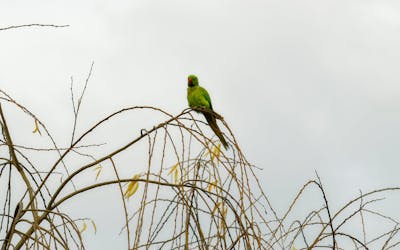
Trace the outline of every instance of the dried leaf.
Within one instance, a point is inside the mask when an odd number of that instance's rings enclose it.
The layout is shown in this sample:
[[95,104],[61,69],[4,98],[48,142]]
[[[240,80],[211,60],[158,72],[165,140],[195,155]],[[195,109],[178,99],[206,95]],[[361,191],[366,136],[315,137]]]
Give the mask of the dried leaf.
[[132,190],[132,191],[128,198],[134,194],[135,194],[138,189],[139,186],[137,182],[136,182],[133,189]]
[[133,177],[133,181],[130,182],[124,194],[125,198],[128,199],[133,195],[135,194],[138,189],[139,186],[137,181],[134,181],[140,177],[140,176],[141,175],[137,174]]
[[80,233],[84,232],[87,228],[87,225],[85,221],[83,224],[82,230],[81,228]]
[[225,219],[228,211],[228,208],[223,208],[222,211],[222,215],[223,219]]
[[94,169],[95,170],[101,169],[102,167],[102,165],[101,164],[97,165]]
[[213,153],[214,153],[215,156],[219,161],[221,149],[221,143],[219,143],[215,148]]
[[168,173],[168,175],[169,175],[174,172],[179,165],[179,162],[177,163],[174,165],[173,165],[171,169]]
[[134,195],[138,188],[138,184],[135,182],[131,182],[132,185],[128,186],[128,189],[126,193],[125,194],[126,199],[128,199],[132,196]]
[[97,232],[97,228],[95,223],[92,219],[91,221],[92,225],[94,229],[95,235]]
[[174,182],[177,183],[178,183],[179,179],[179,169],[176,169],[174,173]]
[[225,220],[226,222],[226,217],[228,209],[228,208],[225,207],[225,203],[222,203],[221,210],[222,211],[221,214],[222,215],[220,225],[219,223],[220,229],[221,233],[222,231],[221,237],[224,237],[226,233],[226,224]]
[[211,161],[214,162],[214,159],[217,158],[219,160],[221,149],[221,144],[217,144],[219,145],[215,146],[213,151],[211,155]]
[[37,119],[35,119],[35,126],[33,131],[31,132],[34,133],[39,133],[41,136],[41,133],[39,129],[39,124]]
[[225,224],[222,222],[219,224],[219,231],[223,232],[221,234],[220,232],[220,237],[223,238],[225,238],[226,230]]
[[213,216],[215,212],[222,203],[223,202],[219,202],[217,203],[216,204],[214,208],[213,207],[212,216]]
[[94,168],[94,171],[97,171],[96,176],[96,178],[94,179],[98,180],[98,178],[101,172],[103,167],[101,167],[103,166],[99,164],[99,165]]
[[211,192],[213,188],[215,188],[215,190],[218,183],[218,180],[215,180],[215,181],[209,184],[208,187],[208,192]]

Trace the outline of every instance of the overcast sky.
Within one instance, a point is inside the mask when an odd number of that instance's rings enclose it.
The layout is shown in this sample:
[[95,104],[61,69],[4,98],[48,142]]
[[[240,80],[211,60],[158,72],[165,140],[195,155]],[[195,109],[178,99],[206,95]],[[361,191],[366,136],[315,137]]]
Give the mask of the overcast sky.
[[[197,74],[201,85],[209,90],[215,110],[223,115],[239,140],[239,144],[249,160],[264,169],[260,178],[266,193],[280,212],[287,207],[298,189],[308,180],[315,177],[314,170],[318,171],[332,206],[337,208],[359,193],[382,187],[398,185],[400,172],[400,75],[400,1],[340,0],[332,1],[310,0],[219,1],[213,0],[192,1],[162,0],[116,1],[93,0],[89,1],[0,1],[0,27],[33,23],[69,24],[68,28],[26,28],[0,32],[0,87],[29,108],[45,121],[62,146],[71,127],[72,114],[70,105],[69,86],[71,75],[78,85],[83,82],[94,60],[94,70],[85,101],[87,116],[81,127],[85,128],[101,117],[123,106],[150,105],[162,108],[172,113],[177,113],[186,108],[186,76],[191,73]],[[120,244],[124,247],[125,241],[119,241],[115,231],[113,243],[98,237],[94,243],[90,240],[90,247]],[[397,212],[400,204],[398,198],[387,202],[387,212]],[[106,225],[98,225],[100,231]]]

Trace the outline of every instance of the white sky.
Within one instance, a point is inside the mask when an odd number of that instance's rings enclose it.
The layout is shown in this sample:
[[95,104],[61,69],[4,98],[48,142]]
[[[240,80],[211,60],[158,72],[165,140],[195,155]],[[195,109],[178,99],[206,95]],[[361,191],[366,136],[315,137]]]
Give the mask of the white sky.
[[[91,62],[96,62],[84,105],[85,118],[80,125],[82,129],[107,114],[123,106],[153,105],[175,114],[186,108],[186,78],[189,73],[197,74],[201,84],[210,92],[215,110],[223,115],[238,138],[241,147],[250,161],[264,169],[260,178],[267,194],[279,211],[283,212],[300,187],[318,171],[326,189],[329,201],[335,209],[360,192],[399,184],[400,166],[400,83],[399,69],[400,59],[400,1],[344,0],[331,1],[311,0],[217,1],[213,0],[157,1],[150,0],[130,1],[94,1],[0,1],[0,27],[33,23],[70,24],[69,28],[28,28],[0,32],[0,87],[41,117],[62,145],[71,128],[72,115],[69,93],[70,76],[74,76],[77,89],[81,86],[89,70]],[[117,231],[104,233],[112,236],[114,243],[100,236],[93,240],[88,236],[89,248],[124,245],[124,241],[118,239]],[[400,202],[392,199],[384,209],[393,214],[398,210]],[[98,222],[99,231],[106,226]],[[145,122],[143,127],[152,125]]]

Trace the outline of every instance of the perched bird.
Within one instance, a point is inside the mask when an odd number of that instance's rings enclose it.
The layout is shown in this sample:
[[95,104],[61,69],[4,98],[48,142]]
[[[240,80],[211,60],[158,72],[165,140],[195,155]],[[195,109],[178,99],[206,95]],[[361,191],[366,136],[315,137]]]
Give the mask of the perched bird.
[[[201,108],[207,110],[213,110],[212,106],[211,99],[207,91],[199,85],[198,78],[194,75],[189,75],[188,78],[187,101],[188,100],[189,107],[194,108]],[[202,112],[197,110],[197,112],[201,112],[206,118],[208,124],[220,140],[224,147],[228,150],[228,144],[225,139],[220,129],[217,124],[216,117],[212,113],[206,112]]]

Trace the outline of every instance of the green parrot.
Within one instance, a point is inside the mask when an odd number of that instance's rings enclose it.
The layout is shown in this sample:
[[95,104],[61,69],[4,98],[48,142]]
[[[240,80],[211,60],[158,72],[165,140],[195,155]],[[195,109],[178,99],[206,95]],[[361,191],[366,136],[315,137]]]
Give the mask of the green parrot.
[[[212,106],[211,99],[207,91],[199,85],[198,78],[194,75],[189,75],[188,78],[187,101],[188,100],[189,107],[194,108],[200,108],[213,110]],[[203,113],[208,123],[208,124],[220,140],[224,147],[228,150],[228,144],[225,139],[220,129],[217,124],[215,116],[210,113],[197,111]]]

